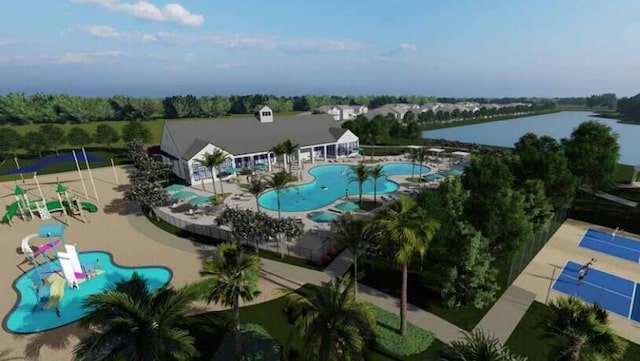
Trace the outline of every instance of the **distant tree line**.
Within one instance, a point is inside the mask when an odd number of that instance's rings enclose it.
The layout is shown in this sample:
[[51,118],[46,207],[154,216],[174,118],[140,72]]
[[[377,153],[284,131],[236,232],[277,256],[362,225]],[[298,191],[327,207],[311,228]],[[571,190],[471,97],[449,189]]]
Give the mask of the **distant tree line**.
[[122,139],[126,142],[137,139],[147,143],[151,140],[151,133],[145,124],[139,121],[130,121],[119,132],[108,124],[98,124],[95,130],[91,133],[81,126],[73,126],[66,132],[61,126],[54,124],[42,124],[35,130],[30,131],[23,135],[10,127],[0,127],[0,155],[15,155],[21,150],[26,151],[29,155],[42,157],[45,152],[52,151],[58,152],[63,146],[67,145],[80,148],[92,143],[96,143],[111,148],[113,144]]
[[566,105],[583,106],[593,108],[599,108],[604,107],[610,109],[615,110],[617,106],[617,98],[615,93],[605,93],[603,94],[592,95],[589,97],[577,97],[555,98],[554,101],[559,105]]
[[[456,102],[468,99],[442,98],[412,95],[398,96],[383,95],[355,96],[327,96],[309,95],[284,97],[280,96],[256,94],[251,95],[211,96],[178,95],[161,98],[151,98],[147,97],[137,98],[120,95],[109,97],[88,98],[61,94],[45,94],[39,93],[31,95],[11,93],[5,96],[0,96],[0,125],[12,125],[50,123],[80,123],[110,120],[137,120],[217,117],[228,114],[243,114],[252,113],[255,106],[265,104],[278,113],[293,111],[311,111],[321,106],[341,104],[352,105],[365,105],[372,109],[391,103],[408,103],[421,105],[438,101]],[[517,102],[525,102],[549,106],[555,103],[551,100],[539,98],[475,98],[469,99],[481,103],[492,103],[503,104]]]

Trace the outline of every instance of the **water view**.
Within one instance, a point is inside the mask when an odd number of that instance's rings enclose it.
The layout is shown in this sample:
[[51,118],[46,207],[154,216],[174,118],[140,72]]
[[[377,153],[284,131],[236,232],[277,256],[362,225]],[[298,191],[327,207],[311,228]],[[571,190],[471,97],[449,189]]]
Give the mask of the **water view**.
[[610,126],[619,135],[620,153],[620,163],[636,165],[640,163],[640,125],[622,124],[613,119],[609,119],[594,117],[595,113],[566,111],[562,112],[479,124],[428,131],[422,133],[423,138],[455,140],[465,142],[510,147],[524,134],[530,132],[540,135],[548,135],[558,139],[568,137],[576,126],[587,120],[597,120]]

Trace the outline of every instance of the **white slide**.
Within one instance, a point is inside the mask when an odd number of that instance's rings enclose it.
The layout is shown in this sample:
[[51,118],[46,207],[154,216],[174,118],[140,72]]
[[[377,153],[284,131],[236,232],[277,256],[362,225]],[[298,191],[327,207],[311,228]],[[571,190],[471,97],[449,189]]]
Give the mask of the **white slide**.
[[72,261],[70,255],[65,252],[58,252],[57,254],[65,279],[70,287],[72,287],[74,283],[77,283],[77,278],[76,280],[74,269],[73,271]]
[[84,279],[84,273],[81,266],[77,252],[76,247],[72,245],[65,245],[66,253],[69,257],[74,274],[76,279]]
[[21,244],[21,248],[24,255],[28,256],[32,256],[35,254],[34,253],[29,243],[29,240],[33,238],[39,237],[39,235],[37,234],[32,234],[23,238]]

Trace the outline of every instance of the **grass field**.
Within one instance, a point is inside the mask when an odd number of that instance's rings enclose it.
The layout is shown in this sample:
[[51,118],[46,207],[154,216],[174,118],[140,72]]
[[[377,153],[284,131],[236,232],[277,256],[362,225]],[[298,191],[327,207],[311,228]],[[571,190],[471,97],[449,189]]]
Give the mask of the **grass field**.
[[[553,359],[551,356],[555,340],[546,336],[544,329],[548,311],[548,306],[542,303],[534,302],[529,308],[524,316],[505,344],[515,353],[527,357],[529,361],[548,361]],[[640,361],[640,345],[629,342],[629,346],[624,357],[624,361]]]
[[[91,122],[79,124],[58,124],[66,133],[73,127],[78,126],[93,134],[99,124],[107,124],[111,126],[121,134],[123,126],[127,124],[127,121],[104,121],[100,122]],[[159,144],[161,139],[163,125],[165,121],[177,121],[188,120],[186,119],[157,119],[142,122],[149,128],[152,136],[151,143],[154,144]],[[25,134],[30,131],[37,131],[41,124],[30,124],[28,125],[11,126],[11,128],[16,130],[19,134]],[[235,114],[220,118],[215,118],[213,119],[236,118],[241,118],[252,117],[252,114]],[[281,116],[295,115],[301,112],[287,112],[277,114]],[[114,147],[123,147],[125,143],[121,140],[114,144]],[[87,146],[100,146],[94,142],[93,144],[87,144]]]

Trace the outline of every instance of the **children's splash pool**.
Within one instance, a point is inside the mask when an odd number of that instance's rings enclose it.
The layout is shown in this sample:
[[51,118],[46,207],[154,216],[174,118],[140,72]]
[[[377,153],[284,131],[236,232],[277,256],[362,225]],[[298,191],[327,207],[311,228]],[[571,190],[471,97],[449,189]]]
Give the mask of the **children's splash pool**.
[[[281,203],[281,211],[287,212],[306,211],[317,209],[328,205],[341,198],[347,193],[352,197],[359,195],[358,182],[351,182],[349,178],[353,175],[349,165],[326,165],[315,167],[309,170],[310,174],[315,177],[314,181],[284,190],[280,193]],[[384,177],[379,178],[376,183],[377,195],[395,192],[400,188],[398,184],[387,179],[387,176],[419,174],[420,170],[423,175],[431,172],[429,167],[408,163],[391,163],[383,166]],[[277,199],[275,191],[268,191],[259,198],[259,206],[272,210],[277,210]],[[370,178],[362,184],[363,194],[374,195],[374,181]]]
[[[126,267],[115,264],[110,253],[96,251],[78,253],[81,264],[92,269],[92,276],[79,284],[77,289],[68,286],[65,281],[62,285],[57,283],[61,273],[57,261],[52,261],[41,267],[41,274],[48,280],[44,285],[35,269],[31,269],[16,280],[13,286],[18,294],[18,300],[15,306],[4,319],[3,326],[6,330],[13,333],[24,334],[40,332],[56,328],[80,320],[86,314],[82,306],[82,301],[88,296],[99,293],[119,281],[129,279],[136,272],[146,279],[151,289],[156,289],[168,284],[173,275],[169,268],[158,266]],[[58,302],[50,302],[50,294],[61,292],[51,287],[62,287],[62,295]]]

